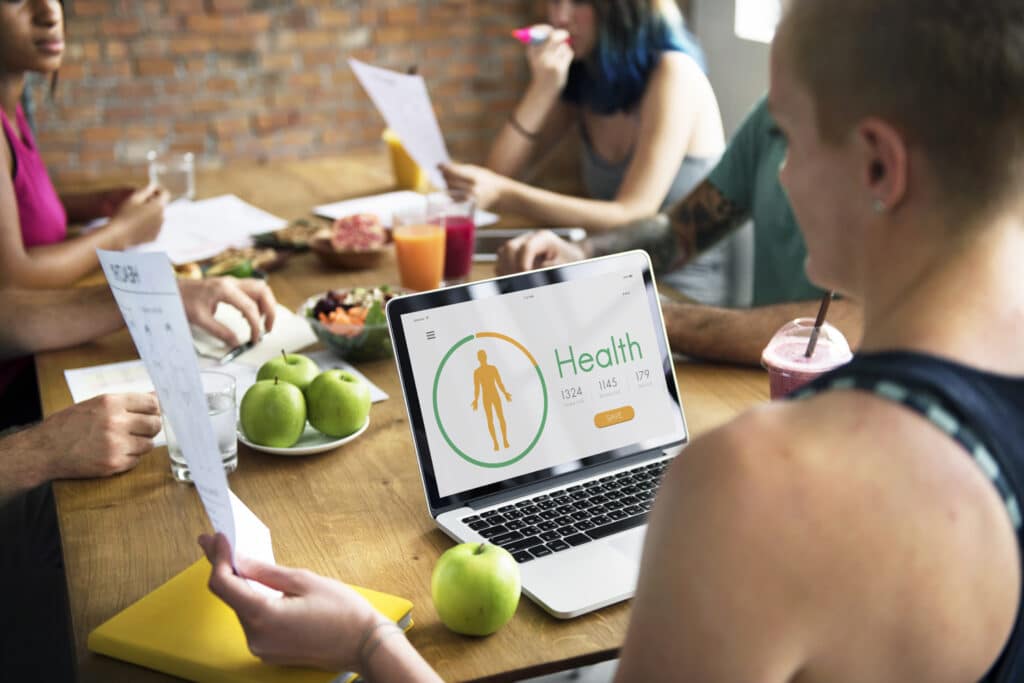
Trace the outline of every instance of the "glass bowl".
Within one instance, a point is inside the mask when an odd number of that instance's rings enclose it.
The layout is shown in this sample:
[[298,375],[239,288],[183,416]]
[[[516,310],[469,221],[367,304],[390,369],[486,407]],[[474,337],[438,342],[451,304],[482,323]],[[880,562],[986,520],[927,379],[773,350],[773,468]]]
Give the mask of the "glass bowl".
[[[350,361],[366,361],[377,360],[389,357],[393,354],[391,339],[385,319],[382,315],[377,319],[368,323],[339,321],[323,322],[312,313],[318,301],[325,297],[326,293],[310,297],[304,302],[298,313],[305,318],[318,338],[338,357]],[[389,288],[391,295],[396,296],[403,292],[397,288]]]

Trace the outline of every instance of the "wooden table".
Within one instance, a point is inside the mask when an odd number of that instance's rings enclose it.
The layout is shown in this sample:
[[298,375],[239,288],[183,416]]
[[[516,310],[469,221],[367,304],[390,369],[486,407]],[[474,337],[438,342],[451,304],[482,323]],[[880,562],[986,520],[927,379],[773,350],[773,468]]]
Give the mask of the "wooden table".
[[[281,458],[239,447],[239,468],[230,478],[231,487],[273,531],[277,561],[410,598],[415,604],[411,641],[446,680],[513,680],[612,658],[624,639],[630,606],[625,602],[567,622],[553,619],[525,597],[512,623],[493,636],[481,639],[456,636],[440,624],[430,598],[430,576],[436,558],[453,543],[435,528],[427,512],[395,365],[390,359],[360,365],[360,369],[391,397],[373,406],[371,427],[363,437],[335,452],[301,458]],[[157,681],[171,678],[88,652],[85,639],[91,630],[195,561],[201,554],[195,538],[209,528],[195,490],[171,480],[165,448],[155,450],[133,471],[110,479],[56,482],[55,489],[68,581],[77,660],[82,681]],[[392,189],[389,171],[379,154],[361,158],[231,169],[199,175],[201,197],[229,192],[288,219],[304,216],[314,204]],[[682,363],[676,369],[691,434],[698,435],[767,397],[767,380],[760,370]],[[280,302],[293,309],[310,295],[330,289],[398,281],[393,256],[371,272],[325,271],[312,254],[297,255],[269,280]],[[36,357],[44,413],[48,415],[72,404],[62,373],[65,369],[137,358],[128,334],[124,330],[90,344]],[[475,267],[474,277],[491,276],[490,267]]]

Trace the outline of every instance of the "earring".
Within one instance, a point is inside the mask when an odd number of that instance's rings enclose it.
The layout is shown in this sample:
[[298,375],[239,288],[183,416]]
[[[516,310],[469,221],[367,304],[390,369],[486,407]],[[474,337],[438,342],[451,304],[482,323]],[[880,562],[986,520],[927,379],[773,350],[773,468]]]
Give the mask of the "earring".
[[883,214],[887,212],[888,208],[884,201],[880,199],[875,199],[873,203],[873,208],[875,212],[879,214]]

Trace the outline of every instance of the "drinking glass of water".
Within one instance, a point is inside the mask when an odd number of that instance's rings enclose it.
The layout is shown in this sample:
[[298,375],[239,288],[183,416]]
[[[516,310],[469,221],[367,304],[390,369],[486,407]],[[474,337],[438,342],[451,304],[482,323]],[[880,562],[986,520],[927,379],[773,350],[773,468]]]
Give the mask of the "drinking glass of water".
[[[209,414],[225,473],[233,472],[237,467],[237,440],[236,425],[237,419],[235,378],[228,374],[204,369],[200,374]],[[176,481],[187,482],[192,480],[188,465],[168,420],[163,416],[163,425],[166,437],[172,475]]]
[[163,186],[168,192],[171,200],[185,198],[191,201],[195,199],[196,190],[195,179],[195,161],[194,154],[190,152],[179,154],[166,153],[162,154],[156,150],[150,150],[147,154],[149,183]]

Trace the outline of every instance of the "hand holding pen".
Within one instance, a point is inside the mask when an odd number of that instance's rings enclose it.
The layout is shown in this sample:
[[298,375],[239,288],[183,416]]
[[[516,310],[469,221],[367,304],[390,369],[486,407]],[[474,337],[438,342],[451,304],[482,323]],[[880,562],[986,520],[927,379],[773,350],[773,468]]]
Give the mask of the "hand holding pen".
[[532,75],[531,86],[540,88],[549,93],[560,93],[567,80],[569,68],[575,57],[568,32],[545,24],[540,24],[515,31],[513,35],[527,46],[527,55]]

